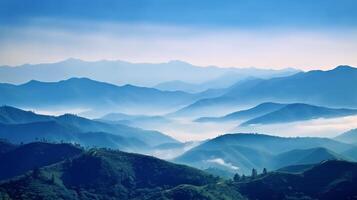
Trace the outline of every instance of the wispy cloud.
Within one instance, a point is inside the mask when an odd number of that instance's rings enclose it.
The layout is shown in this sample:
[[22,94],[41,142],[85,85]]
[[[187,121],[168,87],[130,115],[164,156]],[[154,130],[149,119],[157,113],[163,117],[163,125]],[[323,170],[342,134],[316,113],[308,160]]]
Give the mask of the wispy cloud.
[[[223,29],[217,30],[191,27],[169,26],[142,24],[131,24],[74,22],[74,24],[67,24],[63,22],[52,22],[65,25],[53,28],[51,21],[41,20],[34,25],[23,27],[0,27],[1,38],[0,55],[1,64],[7,64],[14,65],[26,63],[51,62],[73,57],[86,60],[119,59],[136,62],[164,62],[178,59],[204,66],[208,65],[246,67],[250,66],[272,68],[297,67],[302,69],[331,68],[341,64],[357,65],[357,59],[354,52],[357,52],[357,30],[344,30],[343,35],[337,31],[313,30],[265,29]],[[78,28],[71,28],[77,24]]]
[[232,170],[239,170],[239,167],[236,166],[231,163],[227,162],[226,162],[221,158],[215,158],[213,159],[207,160],[207,162],[217,164],[228,168]]

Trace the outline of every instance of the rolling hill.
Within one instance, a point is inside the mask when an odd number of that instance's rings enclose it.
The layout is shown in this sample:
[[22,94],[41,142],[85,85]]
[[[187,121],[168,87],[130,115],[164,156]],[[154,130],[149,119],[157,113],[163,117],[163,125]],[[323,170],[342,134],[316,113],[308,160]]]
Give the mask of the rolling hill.
[[357,109],[336,109],[306,104],[298,103],[289,104],[277,110],[255,118],[249,120],[241,124],[241,126],[265,124],[284,123],[300,121],[315,119],[322,118],[334,118],[348,116],[353,115],[357,115]]
[[[125,150],[136,150],[148,148],[151,146],[156,146],[165,143],[177,143],[177,141],[170,137],[156,131],[150,131],[117,124],[110,124],[91,120],[81,117],[75,115],[67,114],[59,116],[52,116],[38,115],[34,113],[7,106],[5,109],[1,108],[0,118],[5,118],[1,116],[17,116],[17,118],[13,117],[10,124],[0,123],[0,138],[4,138],[16,143],[25,142],[31,142],[41,139],[45,139],[49,141],[57,141],[76,142],[86,146],[93,146],[117,148]],[[23,122],[29,122],[27,123],[19,123],[16,121]]]
[[0,163],[2,163],[0,166],[0,180],[11,178],[22,174],[33,169],[53,164],[73,157],[82,153],[83,150],[73,145],[67,144],[53,144],[40,142],[36,142],[18,146],[0,156]]
[[37,114],[31,111],[25,111],[9,106],[1,106],[0,109],[0,123],[9,124],[14,124],[29,123],[43,121],[48,121],[52,119],[52,117],[50,116],[43,115]]
[[0,183],[0,193],[14,199],[26,197],[52,199],[64,198],[65,199],[108,199],[112,198],[123,199],[145,199],[150,197],[151,193],[175,187],[183,184],[187,185],[200,186],[211,183],[215,183],[218,179],[199,170],[181,165],[174,164],[151,157],[137,154],[131,154],[118,151],[99,149],[92,149],[74,158],[31,172],[7,182]]
[[0,156],[5,153],[12,150],[12,149],[16,148],[16,145],[13,144],[8,142],[7,140],[1,139],[0,140]]
[[280,200],[287,199],[319,199],[323,200],[346,199],[354,199],[357,195],[356,185],[357,183],[357,164],[344,161],[326,161],[314,166],[300,174],[278,173],[270,173],[267,175],[248,182],[241,182],[234,185],[234,186],[241,194],[249,199],[263,200],[269,197],[272,199]]
[[339,66],[331,70],[325,71],[318,70],[314,71],[302,72],[291,76],[276,78],[265,80],[252,80],[229,88],[229,90],[219,97],[202,99],[177,111],[177,115],[191,115],[203,113],[207,116],[207,111],[211,112],[230,107],[231,113],[243,105],[253,106],[265,102],[272,102],[293,103],[297,102],[322,106],[333,107],[357,108],[357,90],[355,86],[357,83],[357,69],[349,66]]
[[115,123],[122,124],[134,127],[138,127],[142,128],[148,125],[148,126],[155,127],[155,125],[166,124],[167,124],[173,121],[172,120],[163,116],[159,116],[139,115],[131,115],[120,113],[110,113],[105,115],[98,119],[96,120],[111,123]]
[[239,173],[250,174],[252,167],[261,170],[265,167],[272,170],[281,168],[290,165],[310,164],[317,163],[323,160],[334,159],[348,159],[341,154],[353,146],[325,138],[312,138],[308,137],[288,138],[256,134],[227,134],[208,141],[196,147],[191,149],[173,160],[177,162],[200,168],[207,168],[212,167]]
[[194,121],[199,122],[219,122],[230,121],[239,120],[250,119],[261,116],[268,113],[275,111],[285,106],[286,106],[286,104],[282,104],[270,102],[266,102],[258,105],[252,108],[231,113],[221,117],[205,117],[199,118]]
[[354,144],[357,144],[357,129],[354,129],[350,130],[335,137],[334,139],[342,142]]
[[[4,169],[4,171],[17,169],[21,168],[23,174],[0,182],[0,197],[4,199],[64,199],[75,200],[98,199],[107,200],[111,199],[150,200],[179,200],[183,199],[190,200],[200,199],[205,200],[246,200],[275,199],[279,200],[292,199],[319,199],[323,200],[342,199],[353,199],[357,194],[355,187],[357,180],[357,164],[352,162],[332,160],[309,165],[291,166],[285,168],[286,171],[273,171],[255,176],[247,176],[238,180],[221,180],[200,170],[185,166],[175,164],[152,157],[105,149],[92,149],[81,152],[71,145],[65,144],[34,143],[20,146],[8,153],[10,157],[5,162],[20,164],[14,165],[14,169]],[[28,165],[22,170],[21,162],[41,163],[40,168]],[[57,158],[59,162],[53,163]],[[50,165],[43,166],[46,162]],[[19,159],[14,159],[15,155]],[[71,152],[75,152],[72,156]],[[26,155],[34,155],[30,157]]]
[[199,98],[199,95],[194,95],[178,91],[174,92],[162,91],[156,89],[141,87],[130,85],[118,86],[102,82],[95,81],[87,78],[72,78],[57,82],[42,82],[33,80],[24,84],[18,85],[4,84],[0,84],[0,93],[4,94],[0,98],[0,104],[5,105],[13,105],[18,107],[45,108],[84,108],[87,110],[97,108],[105,109],[109,107],[112,112],[114,109],[131,112],[139,112],[140,108],[143,112],[148,110],[157,111],[161,109],[171,109],[181,105],[185,105]]
[[280,168],[284,166],[309,165],[313,164],[318,163],[325,160],[348,160],[341,155],[340,155],[325,148],[319,147],[315,147],[317,148],[305,149],[297,149],[282,153],[274,157],[275,161],[274,165],[275,165],[274,169],[276,169]]

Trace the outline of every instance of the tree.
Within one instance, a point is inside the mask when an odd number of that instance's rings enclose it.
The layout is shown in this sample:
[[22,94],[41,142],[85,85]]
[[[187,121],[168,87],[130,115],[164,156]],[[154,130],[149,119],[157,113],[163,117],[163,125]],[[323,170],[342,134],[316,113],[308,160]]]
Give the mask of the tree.
[[234,181],[236,182],[240,181],[240,175],[237,173],[236,173],[233,178]]
[[252,178],[256,178],[258,174],[257,175],[257,171],[254,167],[252,170],[252,175],[251,176]]
[[267,169],[265,168],[263,168],[263,175],[266,175],[267,173]]
[[241,178],[241,181],[245,181],[246,180],[246,176],[243,174]]

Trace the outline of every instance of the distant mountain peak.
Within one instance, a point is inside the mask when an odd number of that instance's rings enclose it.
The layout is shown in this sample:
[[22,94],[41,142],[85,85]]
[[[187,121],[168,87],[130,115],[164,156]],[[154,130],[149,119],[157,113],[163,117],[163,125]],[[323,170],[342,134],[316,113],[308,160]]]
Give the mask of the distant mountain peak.
[[44,83],[44,82],[36,80],[31,80],[27,82],[21,85],[35,85]]
[[77,58],[69,57],[71,58],[66,59],[60,62],[63,63],[73,63],[84,62],[86,62],[82,60]]
[[332,70],[336,70],[341,71],[339,70],[343,71],[342,70],[344,71],[349,70],[357,70],[357,68],[352,67],[347,65],[342,65],[338,66]]
[[73,77],[71,78],[70,78],[66,80],[61,80],[64,81],[78,82],[82,81],[91,82],[97,82],[97,81],[84,77]]
[[1,107],[0,105],[0,113],[16,112],[27,112],[20,109],[10,106],[6,105],[2,105]]
[[184,61],[178,60],[170,60],[170,61],[166,63],[170,64],[183,65],[193,65],[189,63]]

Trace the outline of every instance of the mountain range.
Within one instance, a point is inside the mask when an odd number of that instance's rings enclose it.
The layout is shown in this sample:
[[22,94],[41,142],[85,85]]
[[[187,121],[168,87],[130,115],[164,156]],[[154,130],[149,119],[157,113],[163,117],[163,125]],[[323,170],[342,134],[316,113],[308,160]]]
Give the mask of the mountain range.
[[[82,153],[83,151],[82,149],[76,146],[69,144],[53,144],[41,142],[36,142],[22,145],[13,145],[13,148],[9,149],[1,154],[0,155],[0,163],[7,163],[0,165],[0,180],[11,178],[16,176],[21,175],[28,171],[32,170],[36,168],[42,167],[63,161],[70,158],[74,157]],[[3,147],[5,145],[11,143],[2,143],[0,147]]]
[[0,92],[4,95],[0,96],[0,104],[7,104],[23,108],[42,109],[50,109],[61,108],[76,109],[80,108],[87,111],[88,116],[96,116],[106,114],[113,111],[129,114],[141,115],[146,114],[154,115],[170,113],[169,117],[187,117],[194,118],[220,114],[226,114],[244,107],[255,105],[266,102],[279,102],[283,104],[298,102],[308,104],[331,107],[357,108],[357,93],[355,88],[357,77],[357,68],[346,66],[340,66],[332,70],[302,72],[290,76],[267,79],[250,79],[239,81],[230,87],[218,89],[211,89],[195,94],[178,91],[163,91],[151,88],[128,85],[120,86],[92,80],[87,78],[72,78],[57,82],[42,82],[33,80],[24,84],[16,85],[4,83],[0,85]]
[[[79,153],[76,147],[69,149],[71,145],[59,144],[32,143],[18,148],[7,153],[13,158],[17,156],[17,163],[21,163],[25,162],[27,166],[32,164],[27,160],[43,160],[43,162],[39,162],[38,166],[43,168],[34,167],[26,173],[22,170],[25,174],[7,182],[0,183],[0,197],[8,196],[12,199],[28,199],[26,198],[43,199],[108,199],[112,198],[125,199],[143,198],[159,191],[175,187],[182,184],[200,186],[216,182],[217,178],[199,170],[187,166],[177,165],[152,157],[105,149],[93,149]],[[46,151],[46,155],[39,155],[35,153],[35,158],[27,158],[25,151],[17,150],[20,148],[26,148],[31,151],[26,153],[31,156],[36,149]],[[62,155],[62,159],[54,163],[45,159],[56,159],[51,157],[60,155],[63,150],[73,154],[72,156],[66,155]],[[7,171],[21,171],[20,165],[13,165],[14,169],[7,169]],[[3,161],[7,161],[12,167],[12,161],[3,157]],[[48,151],[48,148],[53,148],[58,151]],[[44,149],[43,145],[50,146]],[[45,162],[49,164],[40,165]]]
[[[55,63],[29,64],[18,66],[0,66],[0,80],[7,83],[20,84],[32,80],[36,80],[48,82],[60,81],[74,77],[88,77],[88,78],[118,85],[129,84],[151,87],[163,82],[174,81],[178,80],[189,83],[199,84],[207,81],[206,88],[228,86],[226,85],[248,77],[254,76],[258,78],[269,78],[290,75],[299,72],[299,70],[288,68],[281,70],[271,70],[252,68],[227,68],[211,66],[207,67],[203,67],[192,65],[188,63],[180,61],[172,61],[165,63],[131,63],[123,61],[109,61],[105,60],[90,62],[84,61],[77,59],[72,58]],[[227,82],[227,76],[231,77],[231,81]],[[209,84],[212,79],[214,84]],[[222,86],[221,82],[225,83]]]
[[258,125],[293,122],[323,118],[335,118],[348,116],[357,115],[357,109],[338,109],[312,105],[300,103],[286,104],[267,102],[258,105],[252,108],[231,113],[221,117],[202,117],[195,120],[195,122],[217,122],[215,123],[230,121],[244,121],[239,126]]
[[177,111],[172,115],[185,116],[190,116],[203,117],[208,111],[212,113],[215,111],[222,114],[219,110],[227,111],[229,107],[231,112],[242,108],[242,106],[253,106],[262,103],[269,102],[293,103],[297,102],[321,106],[334,107],[357,108],[357,90],[355,86],[357,83],[357,69],[349,66],[339,66],[331,70],[325,71],[316,70],[314,71],[302,72],[289,76],[269,79],[265,80],[261,79],[257,79],[249,80],[239,84],[234,85],[226,89],[223,95],[218,97],[201,99],[196,102]]
[[263,115],[249,120],[241,124],[241,126],[244,126],[258,124],[266,124],[283,123],[300,121],[316,119],[321,118],[334,118],[347,116],[356,115],[357,113],[357,109],[336,109],[306,104],[298,103],[288,104],[279,109]]
[[249,174],[252,168],[260,170],[266,168],[274,170],[290,165],[313,164],[325,160],[334,159],[355,160],[345,153],[355,148],[355,146],[326,138],[308,137],[303,137],[289,138],[266,135],[258,134],[226,134],[207,141],[189,150],[182,155],[174,159],[173,161],[204,169],[212,167],[234,172]]
[[93,146],[117,148],[130,151],[148,148],[165,143],[177,143],[178,141],[168,136],[156,131],[151,131],[130,127],[125,125],[108,123],[96,121],[70,114],[61,115],[61,116],[38,115],[30,111],[26,111],[8,106],[2,106],[0,109],[0,138],[5,138],[12,142],[18,143],[25,142],[25,143],[44,139],[50,141],[57,141],[76,142],[85,146]]
[[197,122],[222,122],[229,121],[244,120],[251,119],[270,113],[279,109],[286,106],[286,104],[282,104],[270,102],[266,102],[258,105],[252,108],[235,112],[219,117],[202,117],[195,120]]
[[56,82],[49,82],[31,81],[20,85],[4,84],[0,84],[0,93],[2,93],[0,100],[0,104],[5,105],[13,105],[19,107],[42,108],[55,108],[59,107],[70,108],[77,108],[104,110],[112,110],[116,108],[121,111],[134,112],[143,112],[147,110],[154,112],[158,110],[174,109],[176,106],[185,105],[195,100],[197,100],[198,96],[182,92],[168,92],[155,89],[135,86],[132,85],[118,86],[102,82],[91,80],[87,78],[72,78],[67,80]]

